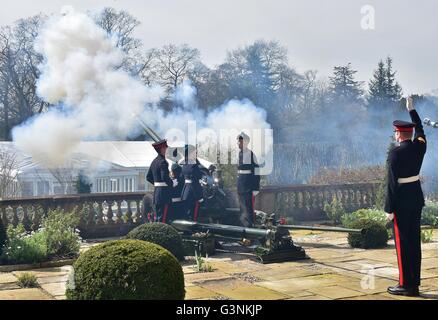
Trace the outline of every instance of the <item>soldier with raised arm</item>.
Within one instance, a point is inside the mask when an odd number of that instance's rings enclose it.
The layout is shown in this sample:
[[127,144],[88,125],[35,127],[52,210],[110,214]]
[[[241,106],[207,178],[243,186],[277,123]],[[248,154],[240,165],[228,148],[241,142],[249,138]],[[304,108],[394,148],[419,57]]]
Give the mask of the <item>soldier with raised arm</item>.
[[[420,118],[413,105],[413,100],[410,96],[406,101],[406,106],[411,118],[412,122],[397,120],[393,122],[396,141],[401,143],[388,154],[388,180],[385,210],[388,214],[388,219],[394,221],[394,233],[399,273],[399,284],[388,288],[388,293],[396,295],[419,296],[421,260],[421,235],[420,222],[422,209],[424,205],[424,198],[419,177],[420,172],[427,145],[426,139]],[[413,138],[414,127],[416,132]]]

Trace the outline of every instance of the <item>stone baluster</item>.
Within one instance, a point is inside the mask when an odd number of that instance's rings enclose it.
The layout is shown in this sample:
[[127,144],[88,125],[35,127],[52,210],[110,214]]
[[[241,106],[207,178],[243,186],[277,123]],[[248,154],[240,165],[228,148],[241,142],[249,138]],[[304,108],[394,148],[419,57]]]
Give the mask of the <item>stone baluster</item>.
[[8,217],[7,219],[6,207],[2,206],[1,209],[1,214],[0,218],[2,221],[5,228],[7,229],[9,222]]
[[35,205],[32,208],[32,213],[33,211],[32,218],[32,225],[31,227],[33,231],[35,231],[39,229],[40,225],[40,216],[39,207]]
[[[133,214],[131,206],[131,201],[129,200],[125,201],[127,202],[127,214],[126,212],[127,223],[132,223],[133,219],[132,221]],[[136,214],[136,218],[138,215],[138,211]]]
[[18,206],[15,206],[11,209],[13,210],[12,225],[16,228],[19,223],[18,210]]
[[97,207],[96,225],[100,225],[104,224],[103,217],[103,205],[101,201],[99,201]]
[[91,226],[95,225],[95,213],[94,202],[90,202],[88,207],[89,209],[86,220],[86,225],[91,227]]
[[116,219],[116,223],[119,224],[123,224],[124,222],[123,218],[122,205],[122,200],[117,200],[116,202],[117,206]]
[[141,211],[140,200],[135,200],[136,206],[136,214],[139,214]]
[[107,224],[113,224],[114,222],[113,218],[114,216],[112,208],[113,204],[113,202],[112,200],[108,200],[106,201],[107,205],[107,211],[106,215],[107,219]]
[[23,213],[23,217],[22,222],[24,227],[27,231],[31,231],[32,229],[32,223],[30,219],[29,220],[28,211],[28,207],[26,206],[22,206]]

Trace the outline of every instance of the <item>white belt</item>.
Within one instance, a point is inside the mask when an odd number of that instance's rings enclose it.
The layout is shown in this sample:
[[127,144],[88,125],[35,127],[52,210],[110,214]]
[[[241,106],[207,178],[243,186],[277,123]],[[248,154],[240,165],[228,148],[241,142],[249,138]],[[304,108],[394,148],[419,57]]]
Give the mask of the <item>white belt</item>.
[[155,182],[154,185],[156,187],[166,187],[168,186],[167,183],[163,182]]
[[181,197],[177,198],[172,198],[172,202],[181,202],[182,201]]
[[413,176],[405,178],[398,178],[398,183],[402,184],[414,182],[419,180],[419,175],[415,175],[417,176]]
[[238,174],[250,174],[253,172],[250,170],[238,170]]
[[[193,183],[193,180],[189,179],[187,179],[186,178],[185,183],[189,184]],[[200,183],[202,180],[199,180]]]

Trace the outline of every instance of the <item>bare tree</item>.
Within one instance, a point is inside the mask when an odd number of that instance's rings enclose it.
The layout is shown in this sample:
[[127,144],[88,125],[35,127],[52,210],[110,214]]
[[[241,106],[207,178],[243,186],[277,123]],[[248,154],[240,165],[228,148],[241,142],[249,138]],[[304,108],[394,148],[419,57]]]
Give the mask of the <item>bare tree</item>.
[[41,26],[47,17],[40,15],[29,18],[20,20],[12,26],[4,27],[0,29],[0,120],[3,124],[2,135],[4,139],[10,139],[10,130],[14,125],[18,124],[37,113],[41,113],[48,105],[38,97],[36,90],[36,81],[40,74],[38,66],[42,61],[43,57],[35,52],[34,48],[34,44]]
[[19,169],[19,163],[18,158],[16,153],[12,151],[7,148],[0,148],[0,199],[4,198],[8,198],[15,197],[20,195],[20,186],[18,181]]
[[174,89],[186,79],[187,79],[191,71],[194,70],[199,63],[200,53],[198,49],[192,48],[185,44],[178,46],[171,44],[163,46],[161,49],[156,50],[157,68],[157,74],[159,82],[170,92]]
[[141,24],[136,18],[126,11],[122,10],[118,11],[115,9],[110,7],[106,7],[98,14],[92,16],[96,23],[107,33],[110,38],[114,39],[116,47],[122,50],[126,54],[120,67],[134,75],[139,75],[145,72],[150,66],[151,57],[148,53],[144,54],[142,52],[142,41],[134,36],[135,29]]

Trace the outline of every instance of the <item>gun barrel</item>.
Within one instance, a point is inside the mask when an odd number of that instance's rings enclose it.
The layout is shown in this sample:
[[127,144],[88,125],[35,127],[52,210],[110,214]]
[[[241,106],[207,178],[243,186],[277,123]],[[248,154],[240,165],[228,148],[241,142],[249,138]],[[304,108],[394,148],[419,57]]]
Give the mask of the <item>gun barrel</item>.
[[150,137],[154,142],[157,142],[161,140],[160,136],[151,128],[146,124],[143,121],[139,116],[136,116],[138,122],[140,123],[144,130]]
[[438,123],[430,120],[429,118],[425,118],[423,121],[423,122],[425,125],[430,126],[434,128],[438,128]]
[[333,232],[352,233],[359,234],[363,233],[363,229],[354,229],[335,227],[319,227],[315,226],[295,225],[278,225],[277,227],[279,228],[299,230],[305,230],[322,231]]
[[273,231],[268,229],[264,229],[250,228],[228,225],[216,224],[206,224],[183,220],[176,220],[171,223],[173,227],[180,231],[187,232],[209,232],[220,236],[236,238],[259,239],[266,239],[270,236]]

